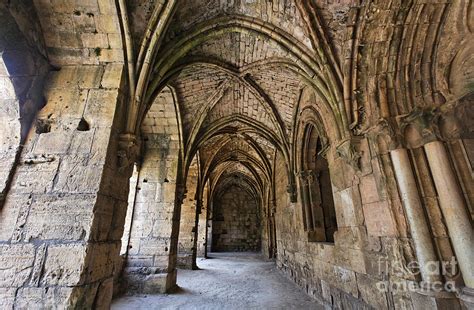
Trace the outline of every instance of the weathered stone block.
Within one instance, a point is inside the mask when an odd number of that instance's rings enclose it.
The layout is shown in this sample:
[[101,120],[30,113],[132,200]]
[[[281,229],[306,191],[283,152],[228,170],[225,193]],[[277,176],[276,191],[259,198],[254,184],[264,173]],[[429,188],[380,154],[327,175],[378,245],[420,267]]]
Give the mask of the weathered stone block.
[[364,274],[356,274],[357,280],[357,284],[359,292],[361,297],[364,301],[372,306],[377,309],[388,309],[387,298],[386,293],[377,289],[376,282],[377,284],[377,279],[372,278]]
[[[66,119],[71,118],[81,118],[83,113],[88,94],[88,90],[80,89],[71,86],[68,88],[50,88],[45,93],[46,105],[39,111],[38,118],[41,119],[52,119],[59,123],[67,123]],[[55,125],[60,127],[60,124]]]
[[34,150],[34,154],[38,155],[47,154],[66,154],[69,148],[72,139],[73,133],[66,131],[59,132],[52,132],[40,134]]
[[84,118],[90,121],[91,127],[111,127],[117,108],[118,100],[118,91],[112,90],[98,89],[100,90],[90,90],[89,95],[84,113]]
[[4,244],[0,246],[0,266],[2,266],[0,270],[0,287],[20,287],[26,283],[32,271],[35,257],[35,250],[33,244]]
[[0,308],[2,309],[9,310],[13,310],[14,308],[15,301],[16,289],[14,288],[4,288],[0,287]]
[[376,202],[380,200],[380,198],[377,187],[376,181],[373,175],[367,175],[369,176],[362,177],[359,186],[362,199],[362,202],[364,205],[370,203]]
[[336,211],[337,221],[338,227],[357,226],[363,225],[364,220],[363,216],[361,200],[357,187],[351,187],[344,190],[334,193],[334,202]]
[[87,260],[85,268],[85,272],[86,276],[85,279],[88,283],[92,283],[110,278],[113,276],[114,264],[117,254],[119,256],[120,242],[113,243],[109,242],[110,243],[94,243],[89,246]]
[[[35,197],[32,202],[29,213],[28,219],[25,225],[25,240],[66,240],[70,241],[87,240],[92,219],[92,211],[95,200],[95,196],[91,195],[71,196],[44,195]],[[53,219],[50,214],[54,214]]]
[[30,205],[30,200],[28,196],[22,195],[9,195],[0,213],[0,223],[3,223],[0,226],[0,241],[9,241],[12,237],[16,228],[17,219],[21,208]]
[[[124,64],[107,64],[105,68],[105,71],[101,82],[101,86],[104,88],[119,88],[123,81],[124,68]],[[112,35],[109,35],[109,39],[110,37]],[[120,44],[121,42],[121,37],[120,39]]]
[[388,205],[386,201],[381,202],[377,202],[363,205],[363,210],[367,228],[368,235],[379,236],[395,236],[397,233],[395,223],[393,219]]
[[81,66],[72,65],[68,66],[63,66],[60,71],[51,72],[49,77],[47,81],[46,89],[57,88],[73,88],[77,87],[85,89],[98,88],[100,85],[104,70],[104,66]]
[[41,279],[40,284],[44,286],[53,286],[57,285],[64,286],[73,286],[82,284],[84,280],[82,277],[82,272],[85,266],[86,246],[81,244],[65,244],[61,245],[52,245],[47,248],[47,256],[44,267],[43,275]]
[[335,236],[335,242],[338,247],[345,248],[359,249],[364,249],[367,244],[367,232],[365,226],[360,226],[356,227],[338,227],[338,229],[335,233],[334,238]]
[[59,161],[55,159],[56,160],[43,162],[31,165],[25,164],[17,167],[17,170],[13,180],[13,184],[10,193],[16,193],[21,194],[34,193],[43,194],[51,191],[54,184],[54,180],[59,166]]
[[100,185],[102,174],[103,166],[101,165],[90,164],[87,158],[76,156],[66,156],[62,158],[61,164],[54,187],[54,191],[58,192],[79,193],[97,193]]

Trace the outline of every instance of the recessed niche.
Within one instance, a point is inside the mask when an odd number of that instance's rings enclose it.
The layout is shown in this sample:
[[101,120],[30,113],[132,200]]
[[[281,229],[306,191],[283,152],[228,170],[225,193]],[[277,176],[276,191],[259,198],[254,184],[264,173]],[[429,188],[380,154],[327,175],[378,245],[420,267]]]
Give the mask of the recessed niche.
[[90,130],[90,126],[88,122],[83,118],[82,117],[77,127],[77,130],[80,131],[88,131]]
[[49,133],[51,130],[51,125],[50,121],[39,119],[36,122],[36,133],[38,134]]

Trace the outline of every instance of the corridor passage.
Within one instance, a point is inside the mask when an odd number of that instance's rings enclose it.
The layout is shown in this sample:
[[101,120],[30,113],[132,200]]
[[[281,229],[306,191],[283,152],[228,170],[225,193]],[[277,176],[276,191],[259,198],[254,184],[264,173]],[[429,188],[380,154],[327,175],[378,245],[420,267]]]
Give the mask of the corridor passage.
[[258,254],[240,253],[212,253],[210,259],[198,259],[198,265],[202,270],[178,270],[178,277],[179,290],[176,294],[130,296],[121,298],[112,302],[112,309],[116,310],[121,309],[320,309],[324,308],[315,302],[292,282],[283,277],[276,269],[274,262],[263,261]]

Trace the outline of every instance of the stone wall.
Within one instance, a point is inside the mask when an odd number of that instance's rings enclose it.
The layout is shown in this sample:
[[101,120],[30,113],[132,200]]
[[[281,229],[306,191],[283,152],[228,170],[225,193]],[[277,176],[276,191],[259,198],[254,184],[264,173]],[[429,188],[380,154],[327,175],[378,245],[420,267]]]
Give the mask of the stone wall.
[[[378,309],[388,308],[387,298],[384,294],[377,291],[375,284],[382,274],[377,271],[377,260],[385,257],[382,251],[380,232],[375,236],[369,236],[364,226],[364,216],[358,187],[349,187],[334,193],[338,219],[338,230],[335,235],[335,243],[309,242],[307,236],[304,231],[302,207],[300,203],[290,203],[286,190],[286,174],[277,172],[285,169],[277,169],[276,184],[277,209],[276,214],[278,253],[277,258],[277,266],[307,292],[319,301],[333,308],[342,309],[350,308],[356,305],[362,309],[371,306]],[[370,228],[382,227],[394,229],[390,222],[382,225],[370,225]],[[348,177],[341,166],[338,171],[340,180]],[[279,155],[277,161],[277,167],[281,167],[284,163]],[[365,189],[369,190],[377,192],[375,188]],[[377,217],[386,222],[387,218]],[[337,181],[338,177],[333,175],[333,179]],[[386,236],[387,241],[391,238]]]
[[221,251],[260,251],[261,245],[261,227],[259,209],[254,197],[251,196],[246,192],[240,188],[234,186],[229,188],[219,197],[214,201],[212,235],[212,251],[220,252]]
[[48,76],[45,90],[46,106],[41,110],[26,142],[13,178],[12,185],[0,214],[0,238],[1,242],[0,263],[3,267],[0,272],[1,307],[73,307],[78,304],[87,307],[108,305],[111,299],[115,257],[119,254],[120,244],[127,201],[129,172],[117,170],[117,139],[123,114],[123,95],[120,90],[122,83],[123,64],[111,64],[96,66],[66,66]]
[[[329,308],[375,308],[379,309],[456,308],[461,298],[472,303],[474,284],[472,217],[474,201],[473,156],[473,42],[471,5],[466,1],[368,1],[355,6],[353,1],[207,1],[141,0],[129,5],[130,16],[112,0],[63,1],[43,0],[0,1],[0,162],[0,304],[0,308],[108,308],[114,281],[130,291],[149,293],[163,292],[175,286],[177,253],[195,261],[195,256],[205,254],[206,236],[212,236],[212,250],[259,251],[275,259],[280,270]],[[334,197],[337,226],[333,243],[317,242],[304,231],[303,206],[302,175],[313,169],[301,167],[301,126],[309,123],[318,130],[329,165],[332,184],[325,193]],[[411,262],[427,263],[448,261],[456,257],[460,263],[458,273],[452,277],[413,272]],[[464,292],[431,295],[393,287],[433,283],[453,282]],[[123,145],[124,137],[141,138],[142,155],[131,180],[134,144]],[[194,161],[185,181],[183,170],[199,152],[201,172]],[[196,190],[209,181],[203,197]],[[232,180],[245,188],[227,187]],[[213,219],[211,230],[203,224]]]

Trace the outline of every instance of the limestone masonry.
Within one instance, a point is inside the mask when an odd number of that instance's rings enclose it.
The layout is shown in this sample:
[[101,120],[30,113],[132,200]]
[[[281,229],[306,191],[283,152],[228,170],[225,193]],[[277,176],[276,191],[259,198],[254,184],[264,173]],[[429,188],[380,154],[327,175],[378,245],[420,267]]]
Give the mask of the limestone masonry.
[[167,293],[176,290],[177,268],[198,270],[197,258],[213,252],[258,252],[325,309],[474,309],[474,2],[468,0],[0,0],[0,309],[109,309],[112,299],[123,295]]

